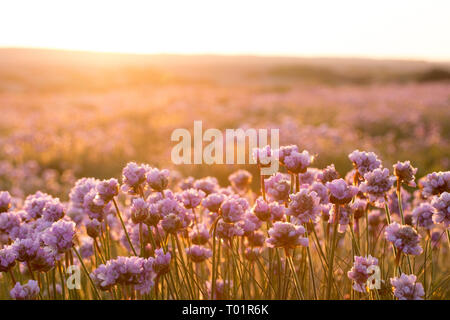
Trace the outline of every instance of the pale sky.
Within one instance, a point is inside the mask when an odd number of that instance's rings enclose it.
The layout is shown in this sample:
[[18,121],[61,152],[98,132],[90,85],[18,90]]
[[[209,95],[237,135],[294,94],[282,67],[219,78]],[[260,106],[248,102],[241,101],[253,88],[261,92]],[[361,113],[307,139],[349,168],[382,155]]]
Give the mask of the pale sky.
[[276,0],[270,1],[232,0],[212,1],[186,0],[182,1],[162,0],[155,1],[113,0],[70,1],[58,0],[1,0],[0,5],[0,47],[34,47],[139,53],[198,53],[315,56],[341,56],[387,58],[407,58],[433,60],[450,60],[450,0],[324,0],[294,1]]

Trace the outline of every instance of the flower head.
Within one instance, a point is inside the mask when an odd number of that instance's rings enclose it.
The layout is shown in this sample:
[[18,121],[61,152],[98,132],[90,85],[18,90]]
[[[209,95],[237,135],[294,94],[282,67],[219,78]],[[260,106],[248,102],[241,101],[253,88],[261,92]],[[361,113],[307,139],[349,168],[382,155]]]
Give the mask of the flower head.
[[394,288],[394,295],[400,300],[423,300],[423,296],[425,295],[424,289],[421,283],[416,282],[417,278],[414,274],[409,275],[403,274],[399,277],[389,279],[391,283]]
[[270,207],[268,203],[264,201],[262,197],[258,197],[256,200],[254,205],[252,209],[253,213],[262,221],[266,221],[270,220],[271,216]]
[[221,205],[220,209],[220,213],[222,217],[224,222],[230,223],[234,223],[240,221],[245,212],[248,207],[248,203],[245,199],[241,198],[228,197]]
[[441,223],[447,228],[450,226],[450,193],[448,192],[443,192],[439,197],[435,197],[432,202],[432,206],[436,209],[436,212],[433,217],[433,221],[438,224]]
[[8,211],[11,207],[12,203],[11,202],[11,197],[8,191],[0,191],[0,213]]
[[134,162],[129,162],[124,168],[122,172],[122,179],[123,183],[122,187],[122,191],[131,194],[139,194],[139,187],[145,182],[146,178],[146,173],[150,168],[146,165],[139,165]]
[[402,182],[414,187],[416,186],[415,181],[415,175],[417,172],[417,168],[412,167],[409,160],[404,162],[398,162],[393,166],[394,170],[394,174],[400,182]]
[[222,203],[225,199],[224,195],[220,193],[212,193],[202,200],[202,205],[207,209],[212,212],[218,212]]
[[217,179],[213,177],[205,177],[205,178],[197,180],[194,183],[194,188],[201,191],[206,195],[208,195],[212,193],[217,191],[219,189],[219,185]]
[[244,170],[239,170],[229,175],[228,179],[233,187],[234,188],[239,192],[245,192],[249,187],[252,181],[252,176],[248,171]]
[[344,179],[336,179],[331,182],[327,182],[326,185],[330,194],[330,202],[336,204],[344,204],[349,203],[354,196],[358,193],[358,188],[354,186],[348,185]]
[[367,281],[371,273],[370,270],[371,266],[378,266],[378,260],[370,255],[367,257],[355,256],[355,261],[353,266],[351,270],[347,274],[349,279],[353,280],[353,290],[364,293],[366,292],[366,287]]
[[428,203],[424,202],[414,209],[412,213],[412,220],[413,224],[427,229],[431,229],[434,225],[433,220],[434,209],[433,206]]
[[308,239],[302,236],[306,231],[303,226],[297,226],[288,222],[276,222],[273,227],[269,229],[269,234],[270,238],[266,240],[267,245],[272,248],[278,247],[287,248],[294,248],[300,245],[304,246],[308,246]]
[[280,173],[276,173],[276,174],[272,176],[264,181],[265,185],[266,193],[272,200],[284,202],[288,200],[289,196],[290,188],[290,181],[288,176],[284,174]]
[[132,200],[131,211],[131,219],[136,225],[145,221],[149,214],[149,205],[146,201],[141,198],[135,198]]
[[10,292],[10,295],[12,299],[17,300],[31,300],[36,298],[40,291],[40,289],[38,285],[38,282],[34,280],[29,280],[27,284],[23,285],[20,284],[20,282],[17,282],[14,287]]
[[2,249],[0,249],[0,272],[7,272],[12,268],[14,267],[16,262],[17,256],[17,254],[15,250],[12,246],[6,246]]
[[287,214],[291,216],[296,217],[301,223],[316,222],[318,218],[321,211],[320,202],[320,198],[318,197],[316,192],[307,190],[308,189],[302,189],[301,191],[295,194],[291,194],[290,197],[291,200],[288,207]]
[[75,223],[70,221],[59,220],[51,225],[52,226],[43,233],[42,238],[43,242],[59,253],[63,253],[69,250],[73,247],[73,241],[75,234]]
[[381,162],[378,158],[376,154],[372,152],[367,152],[356,150],[351,153],[350,153],[348,157],[352,162],[355,168],[361,176],[363,176],[367,173],[372,171],[380,167],[381,166]]
[[335,168],[334,164],[332,164],[328,166],[320,172],[318,174],[317,179],[324,184],[340,178],[340,176],[339,174]]
[[309,152],[305,150],[301,153],[300,153],[296,151],[292,151],[289,155],[284,158],[284,164],[287,170],[292,173],[305,173],[308,167],[312,162],[313,160],[313,156],[312,156],[308,153]]
[[118,195],[119,191],[119,184],[117,180],[118,179],[110,178],[112,179],[100,181],[97,185],[96,188],[99,197],[106,203],[110,201],[116,196]]
[[360,185],[360,190],[368,196],[370,201],[374,202],[376,205],[380,206],[384,205],[387,192],[391,189],[395,181],[395,177],[389,175],[389,170],[386,168],[383,169],[379,168],[365,174],[364,177],[365,181]]
[[195,208],[200,204],[202,200],[206,195],[204,191],[200,190],[193,189],[189,189],[184,191],[181,193],[181,200],[186,208],[188,209]]
[[191,247],[187,248],[186,249],[186,255],[187,255],[189,259],[196,263],[199,263],[204,261],[212,256],[212,251],[209,249],[205,247],[198,245],[192,245]]
[[59,199],[55,198],[50,200],[46,202],[42,211],[42,216],[45,220],[53,222],[59,220],[63,218],[65,214],[65,211],[64,207],[59,200]]
[[394,222],[386,227],[385,233],[386,239],[394,245],[397,249],[401,251],[405,254],[417,255],[421,254],[423,250],[420,246],[420,236],[415,229],[410,226],[406,225],[401,225],[396,222]]
[[427,175],[425,179],[421,181],[422,187],[423,187],[422,191],[423,197],[427,198],[434,195],[439,195],[445,192],[450,192],[450,170],[445,172],[434,172]]

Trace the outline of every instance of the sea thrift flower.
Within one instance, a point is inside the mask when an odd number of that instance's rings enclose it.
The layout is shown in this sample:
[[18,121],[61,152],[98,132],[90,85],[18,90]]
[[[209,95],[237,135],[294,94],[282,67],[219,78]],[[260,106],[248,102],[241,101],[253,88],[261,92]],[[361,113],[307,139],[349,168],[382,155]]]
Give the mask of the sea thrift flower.
[[199,263],[204,261],[212,256],[212,251],[209,249],[202,246],[196,245],[194,245],[186,249],[186,253],[187,257],[191,259],[194,263]]
[[300,184],[300,188],[307,188],[311,185],[316,181],[317,181],[317,177],[320,172],[321,171],[315,168],[309,168],[303,173],[299,173],[298,176],[299,179],[298,180]]
[[309,152],[305,150],[301,153],[300,153],[296,151],[291,152],[289,155],[284,158],[284,164],[287,170],[292,173],[305,173],[307,169],[307,167],[311,164],[313,160],[313,156],[312,156],[308,153]]
[[297,146],[295,145],[289,145],[287,146],[282,146],[277,150],[274,151],[274,153],[278,155],[279,160],[281,164],[285,165],[285,158],[295,152],[298,152],[299,151]]
[[155,204],[149,204],[148,210],[148,214],[144,222],[146,225],[151,226],[157,226],[157,225],[162,218],[161,214],[160,213],[160,208],[159,204],[161,203],[157,203]]
[[266,240],[267,245],[272,248],[281,247],[287,249],[296,247],[300,245],[304,246],[308,246],[308,239],[302,236],[306,231],[303,226],[297,226],[287,222],[276,222],[273,227],[269,229],[269,234],[270,238]]
[[[346,229],[350,222],[351,214],[351,209],[348,204],[343,206],[339,207],[339,219],[337,222],[339,225],[338,231],[341,233],[344,233]],[[336,218],[336,210],[335,212],[336,207],[332,206],[329,212],[330,216],[330,220],[333,224],[336,223],[335,216]]]
[[259,166],[264,167],[269,166],[271,162],[274,155],[274,153],[269,145],[264,146],[266,147],[260,148],[254,148],[252,152],[253,158]]
[[159,275],[162,275],[168,272],[169,272],[171,257],[170,251],[165,254],[164,255],[163,249],[156,249],[155,252],[155,257],[153,260],[152,266],[155,273]]
[[165,216],[164,217],[161,222],[161,225],[164,231],[171,234],[176,234],[183,226],[183,224],[181,220],[176,214],[172,213]]
[[229,175],[228,179],[233,187],[234,188],[240,192],[245,192],[249,187],[252,181],[252,176],[248,171],[244,170],[239,170]]
[[351,204],[350,203],[350,208],[354,217],[355,220],[357,220],[363,217],[365,213],[365,211],[367,207],[367,200],[357,199]]
[[139,194],[139,187],[145,182],[146,178],[146,174],[149,168],[147,165],[139,165],[134,162],[129,162],[125,167],[122,172],[122,179],[123,183],[122,187],[122,191],[131,194]]
[[11,207],[12,203],[11,202],[11,197],[8,191],[0,191],[0,213],[8,211]]
[[17,300],[30,300],[35,299],[38,295],[40,291],[40,289],[38,285],[38,282],[34,280],[29,280],[28,283],[22,286],[19,281],[16,283],[14,287],[10,292],[10,295],[12,299]]
[[219,238],[226,239],[230,239],[234,237],[235,236],[241,236],[244,234],[244,230],[237,224],[229,223],[224,222],[223,220],[219,220],[216,227],[216,233]]
[[11,211],[6,211],[8,212],[4,212],[0,213],[0,231],[10,234],[15,231],[20,227],[21,221],[21,220],[17,212]]
[[342,179],[338,179],[326,183],[326,187],[328,188],[330,195],[330,202],[334,204],[344,204],[349,203],[354,196],[358,193],[358,188],[354,186],[348,185],[346,181]]
[[193,177],[188,177],[180,182],[178,186],[179,186],[180,189],[184,191],[189,189],[194,188],[194,184],[195,180]]
[[201,190],[191,189],[190,189],[183,191],[181,194],[181,200],[186,209],[190,209],[195,208],[200,204],[203,198],[205,198],[206,194]]
[[424,289],[421,283],[416,282],[417,278],[414,274],[409,275],[403,274],[399,277],[390,279],[391,284],[394,288],[394,296],[401,300],[423,300],[423,296],[425,295]]
[[131,219],[133,223],[138,224],[144,222],[144,220],[148,217],[149,213],[149,205],[146,201],[141,198],[135,198],[132,200],[131,211]]
[[401,225],[396,222],[394,222],[386,227],[385,234],[387,240],[392,243],[395,247],[401,251],[406,254],[417,255],[421,254],[423,250],[420,246],[420,236],[411,226],[405,225]]
[[439,195],[445,192],[450,192],[450,170],[445,172],[435,172],[428,174],[422,182],[423,189],[422,193],[425,198],[427,198],[433,195]]
[[287,214],[291,216],[296,217],[301,223],[316,222],[318,218],[321,211],[320,203],[320,199],[314,191],[310,191],[306,189],[302,189],[301,191],[295,194],[290,195],[291,202],[290,202],[288,207]]
[[99,236],[101,229],[101,224],[97,219],[93,219],[88,221],[87,221],[85,225],[88,236],[95,238]]
[[244,215],[242,220],[238,223],[244,232],[245,235],[252,233],[257,230],[262,226],[262,221],[254,214],[250,212],[246,212]]
[[412,221],[413,225],[417,225],[417,226],[425,228],[430,229],[433,227],[433,215],[435,210],[434,210],[433,206],[428,203],[422,203],[422,204],[414,209],[412,213]]
[[42,211],[42,216],[45,220],[53,222],[59,220],[63,218],[65,214],[65,210],[63,205],[60,203],[59,199],[55,198],[46,202],[44,207]]
[[378,266],[378,260],[370,255],[366,258],[361,256],[355,256],[355,261],[353,266],[351,270],[347,274],[349,279],[353,280],[353,290],[363,293],[367,292],[366,289],[367,281],[372,272],[369,273],[368,270],[371,266]]
[[46,230],[42,236],[42,239],[46,245],[48,245],[59,253],[63,253],[69,250],[73,247],[73,239],[75,235],[75,222],[60,220],[52,224],[50,228]]
[[83,259],[87,259],[94,255],[94,247],[92,238],[87,237],[83,237],[81,243],[79,250],[80,254]]
[[[39,191],[34,194],[26,197],[23,208],[27,213],[30,219],[36,219],[42,216],[42,212],[46,203],[52,200],[53,198],[49,195],[45,193]],[[71,198],[72,196],[72,191],[71,193]]]
[[276,173],[276,174],[272,176],[268,179],[265,179],[265,187],[267,195],[272,199],[276,201],[286,202],[289,198],[290,186],[290,182],[289,177],[285,175],[280,173]]
[[97,219],[101,221],[102,221],[104,217],[103,210],[105,206],[105,204],[103,200],[98,197],[97,198],[97,193],[95,189],[93,188],[88,192],[86,193],[84,198],[83,205],[84,212],[88,215],[90,219]]
[[317,179],[324,184],[340,178],[340,177],[339,173],[336,170],[334,164],[331,164],[324,169],[319,172],[317,176]]
[[384,205],[385,201],[386,193],[390,190],[392,186],[395,181],[395,177],[389,175],[389,170],[385,168],[383,169],[379,168],[365,174],[364,177],[365,181],[360,185],[360,190],[368,196],[370,201],[375,203],[378,207]]
[[409,160],[404,162],[398,162],[393,166],[394,170],[394,174],[400,182],[401,183],[405,183],[413,187],[417,186],[416,185],[414,179],[415,181],[415,175],[417,172],[417,168],[412,167]]
[[270,208],[269,204],[262,199],[262,197],[258,197],[260,198],[257,198],[254,205],[252,209],[254,214],[262,221],[266,221],[270,220],[271,217]]
[[119,184],[117,180],[117,179],[112,178],[112,179],[102,181],[97,184],[96,189],[98,196],[102,199],[104,203],[108,203],[110,201],[116,196],[118,195],[119,191]]
[[438,197],[434,198],[432,202],[432,206],[436,209],[436,213],[433,216],[433,221],[438,224],[441,223],[447,228],[449,228],[450,224],[450,193],[448,192],[444,192]]
[[17,254],[15,249],[11,246],[6,246],[2,249],[0,249],[0,272],[7,272],[12,268],[15,266],[15,262],[17,258]]
[[372,152],[367,152],[356,150],[348,155],[348,157],[357,171],[358,171],[359,175],[363,177],[367,173],[373,171],[381,166],[381,162],[378,158],[376,154]]
[[49,247],[38,248],[36,255],[35,256],[31,261],[32,271],[46,272],[50,270],[55,266],[55,262],[56,254],[54,250],[53,250]]
[[222,203],[225,199],[225,195],[218,193],[210,193],[206,198],[202,200],[202,205],[207,209],[212,212],[218,212],[220,207]]
[[16,255],[16,259],[21,262],[29,261],[33,259],[36,255],[39,248],[40,247],[39,242],[37,239],[27,238],[29,239],[16,239],[12,245],[13,250],[14,250]]
[[193,244],[202,245],[206,244],[210,238],[210,236],[208,228],[203,224],[200,224],[193,228],[189,234],[189,238],[190,238]]
[[147,182],[152,189],[156,191],[161,192],[165,190],[168,186],[169,182],[169,178],[170,172],[166,169],[160,170],[156,168],[152,168],[147,172],[146,176]]
[[264,245],[266,238],[263,232],[259,231],[255,231],[247,235],[248,244],[252,247],[261,247]]
[[219,185],[217,179],[213,177],[205,177],[205,178],[197,180],[194,183],[194,188],[204,192],[205,195],[208,195],[212,193],[217,191],[219,189]]
[[[400,215],[400,210],[398,204],[398,198],[397,193],[395,189],[392,189],[387,195],[388,201],[388,205],[391,215],[396,215],[394,214]],[[411,206],[409,201],[411,197],[411,195],[403,188],[400,189],[402,204],[402,208],[404,213],[406,212],[405,211],[409,210]]]
[[283,220],[287,212],[287,208],[283,205],[282,205],[277,202],[271,202],[269,205],[271,216],[271,220],[274,221],[279,221]]
[[221,205],[220,209],[220,213],[222,217],[224,222],[231,223],[237,222],[242,219],[243,214],[244,215],[246,208],[247,205],[248,207],[248,203],[243,203],[242,199],[231,198],[227,198]]

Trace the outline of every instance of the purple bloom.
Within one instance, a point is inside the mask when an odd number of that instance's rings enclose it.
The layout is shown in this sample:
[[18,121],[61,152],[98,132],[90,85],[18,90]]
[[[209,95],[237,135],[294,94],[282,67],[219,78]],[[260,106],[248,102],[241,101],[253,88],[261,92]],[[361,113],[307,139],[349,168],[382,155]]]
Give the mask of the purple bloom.
[[425,295],[424,289],[421,283],[416,282],[417,278],[414,274],[409,275],[403,274],[399,277],[390,279],[391,284],[394,288],[394,295],[400,300],[423,300],[423,296]]
[[134,162],[129,162],[124,168],[122,172],[122,180],[123,184],[121,188],[123,192],[128,193],[134,195],[139,193],[139,187],[145,182],[146,178],[146,172],[150,169],[148,165],[139,165]]
[[450,193],[448,192],[443,192],[439,197],[435,197],[432,202],[432,206],[436,209],[436,213],[433,216],[433,221],[438,224],[442,222],[447,229],[450,225]]
[[73,239],[75,235],[75,223],[62,220],[60,220],[52,224],[50,228],[46,230],[42,236],[44,243],[52,248],[59,253],[63,253],[69,250],[73,247]]
[[275,201],[280,201],[284,202],[288,201],[290,189],[290,181],[288,176],[284,174],[280,173],[276,173],[276,174],[272,176],[268,179],[265,179],[265,186],[266,192],[269,197]]
[[229,175],[228,179],[233,187],[234,188],[239,192],[245,192],[249,187],[252,181],[252,176],[248,171],[244,170],[239,170]]
[[156,191],[161,192],[165,190],[168,186],[169,180],[169,171],[166,169],[160,170],[156,168],[152,168],[147,172],[146,176],[147,182],[152,189]]
[[287,170],[292,173],[305,173],[307,169],[307,167],[311,164],[313,160],[313,156],[312,156],[308,153],[309,152],[305,150],[301,153],[300,153],[296,151],[292,151],[289,155],[284,158],[284,164]]
[[[338,231],[341,233],[344,233],[346,229],[350,222],[351,214],[351,209],[349,205],[344,205],[339,207],[339,221],[337,221],[339,225]],[[336,206],[332,206],[332,207],[329,213],[331,218],[330,220],[333,224],[336,223],[336,213],[335,208],[336,210]]]
[[63,218],[65,214],[65,210],[63,205],[62,205],[57,197],[46,202],[44,207],[42,211],[42,216],[45,220],[53,222],[59,220]]
[[271,218],[272,221],[279,221],[283,220],[287,212],[287,208],[283,205],[282,205],[277,202],[271,202],[269,205],[270,208]]
[[23,262],[32,260],[35,257],[40,246],[39,241],[36,239],[29,238],[27,239],[16,239],[12,245],[12,247],[14,250],[16,254],[16,259],[19,261]]
[[155,252],[155,258],[153,259],[153,263],[152,265],[153,269],[156,274],[161,275],[166,273],[169,272],[170,263],[171,259],[171,255],[169,251],[165,254],[164,255],[163,249],[156,249]]
[[351,200],[358,192],[358,187],[348,185],[344,179],[338,179],[326,183],[326,187],[328,188],[330,195],[330,202],[336,204],[345,204],[351,201]]
[[356,150],[348,155],[350,160],[353,164],[356,170],[358,171],[359,175],[363,177],[367,173],[373,171],[381,166],[381,162],[378,158],[376,154],[372,152],[367,152]]
[[95,238],[99,236],[101,229],[101,224],[97,219],[94,219],[90,220],[85,223],[86,231],[89,237]]
[[300,245],[304,246],[308,246],[308,239],[302,236],[306,231],[303,226],[297,226],[288,222],[276,222],[273,227],[269,229],[269,234],[270,238],[266,240],[267,245],[272,248],[280,247],[288,249],[289,248],[294,248]]
[[253,213],[262,221],[266,221],[270,220],[271,216],[270,207],[268,203],[264,201],[262,197],[258,197],[256,200],[254,205],[252,209]]
[[254,148],[252,152],[253,158],[259,166],[266,167],[264,166],[269,166],[272,160],[272,155],[273,157],[274,153],[269,145],[264,146],[266,147],[260,148]]
[[445,192],[450,192],[450,170],[445,172],[434,172],[427,175],[425,179],[421,181],[422,186],[423,188],[422,193],[425,198],[427,198],[433,195],[439,195]]
[[218,212],[220,207],[222,203],[225,199],[225,195],[218,193],[210,193],[204,200],[203,198],[202,204],[205,208],[212,212]]
[[12,299],[17,300],[30,300],[35,299],[38,295],[40,291],[40,289],[38,285],[38,282],[34,280],[29,280],[28,283],[22,286],[19,281],[16,283],[14,287],[10,292],[10,295]]
[[393,166],[394,170],[394,174],[398,179],[401,183],[403,182],[413,187],[417,186],[416,185],[414,179],[415,181],[415,175],[417,172],[417,168],[412,167],[409,160],[404,162],[398,162]]
[[435,210],[434,210],[433,206],[428,203],[422,203],[422,204],[414,209],[412,213],[412,220],[413,224],[424,228],[431,229],[433,226],[433,215]]
[[384,205],[387,192],[391,189],[392,186],[395,181],[395,177],[389,175],[389,170],[386,168],[383,169],[379,168],[365,174],[364,177],[365,181],[360,185],[360,190],[368,196],[370,201],[375,203],[375,205],[380,206]]
[[190,189],[183,191],[181,194],[181,200],[183,203],[186,209],[196,208],[201,202],[204,197],[205,199],[206,193],[201,190],[191,189]]
[[52,249],[49,247],[44,247],[38,249],[35,256],[31,261],[31,264],[33,271],[46,272],[52,269],[55,265],[56,252]]
[[320,202],[320,198],[318,197],[316,192],[307,190],[308,189],[302,189],[301,191],[295,194],[291,194],[290,197],[291,201],[288,206],[287,215],[289,215],[297,218],[301,223],[316,222],[318,218],[321,211]]
[[370,255],[366,258],[361,256],[355,256],[355,261],[353,266],[351,270],[347,274],[349,279],[353,280],[353,290],[364,293],[366,292],[366,284],[368,279],[372,272],[369,273],[368,270],[371,266],[378,266],[378,260]]
[[148,217],[149,213],[149,205],[146,201],[141,198],[134,198],[133,200],[132,198],[131,213],[131,219],[133,223],[138,224],[144,222],[144,220]]
[[16,262],[17,254],[15,250],[12,246],[6,246],[2,249],[0,249],[0,272],[8,272],[10,269],[14,267]]
[[[222,217],[224,222],[231,223],[237,222],[242,219],[242,217],[244,214],[248,206],[248,204],[245,199],[242,199],[229,197],[222,203],[220,209],[220,213]],[[244,200],[245,202],[241,201]]]
[[194,188],[198,190],[203,191],[205,195],[208,195],[215,192],[219,189],[219,185],[217,179],[213,177],[205,177],[205,178],[197,180],[194,183]]
[[262,221],[254,214],[250,212],[246,212],[243,217],[243,219],[239,222],[239,226],[241,227],[244,232],[244,235],[247,235],[259,229],[262,225]]
[[81,244],[79,250],[80,254],[83,259],[87,259],[94,255],[94,247],[92,238],[87,237],[83,237],[81,241]]
[[107,203],[113,199],[114,197],[118,195],[119,191],[119,184],[117,180],[118,179],[110,178],[112,179],[100,181],[97,185],[96,188],[98,195],[103,201],[103,202]]
[[[36,219],[42,216],[42,212],[47,202],[52,200],[53,198],[49,195],[45,193],[39,191],[34,194],[26,197],[23,208],[27,213],[30,219]],[[72,191],[71,193],[71,198],[72,196]]]
[[10,234],[15,231],[19,228],[21,223],[20,218],[17,212],[11,211],[6,211],[8,212],[4,212],[0,213],[0,231]]
[[191,247],[187,248],[186,249],[186,253],[187,257],[191,259],[194,263],[199,263],[204,261],[212,256],[212,251],[209,249],[202,246],[196,245],[192,245]]
[[0,213],[8,211],[11,207],[12,203],[11,202],[11,197],[8,191],[0,191]]
[[192,177],[188,177],[180,182],[179,185],[178,185],[181,190],[187,190],[193,188],[194,186],[195,179]]
[[357,199],[351,204],[350,203],[350,208],[354,217],[355,220],[357,220],[363,217],[366,209],[367,207],[367,200]]
[[[398,198],[397,193],[395,189],[393,189],[387,194],[388,200],[388,204],[391,215],[396,215],[394,214],[400,215],[400,210],[398,204]],[[411,195],[403,188],[401,188],[400,191],[401,192],[402,206],[403,212],[410,209],[410,205],[409,201],[411,197]]]
[[237,224],[229,223],[224,222],[223,220],[219,220],[216,227],[216,232],[218,237],[224,239],[230,239],[234,237],[235,236],[241,236],[244,234],[244,230]]
[[261,247],[264,245],[266,238],[263,232],[259,231],[255,231],[247,235],[248,245],[250,245],[252,247]]
[[210,238],[210,236],[208,228],[203,224],[200,224],[193,228],[189,234],[189,238],[190,238],[193,244],[202,245],[206,244]]
[[410,226],[406,225],[401,225],[396,222],[394,222],[386,227],[385,234],[387,240],[392,243],[395,247],[401,251],[406,254],[417,255],[421,254],[423,250],[420,246],[420,236],[415,229]]
[[285,158],[289,156],[293,153],[296,152],[298,153],[298,147],[295,145],[289,145],[287,146],[282,146],[277,150],[273,151],[278,155],[279,160],[281,164],[285,165]]
[[319,172],[317,176],[317,179],[324,184],[340,178],[340,177],[339,173],[336,170],[334,164],[331,164],[324,169]]
[[183,228],[183,223],[178,215],[174,214],[175,213],[171,213],[163,217],[161,224],[161,225],[164,231],[171,234],[176,234],[179,230]]

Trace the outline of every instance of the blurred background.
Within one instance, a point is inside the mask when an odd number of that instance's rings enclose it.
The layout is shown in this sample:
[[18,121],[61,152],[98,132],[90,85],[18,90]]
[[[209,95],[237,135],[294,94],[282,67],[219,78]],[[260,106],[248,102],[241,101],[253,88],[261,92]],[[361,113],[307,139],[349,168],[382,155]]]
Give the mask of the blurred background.
[[448,1],[289,1],[226,1],[167,1],[163,2],[141,1],[18,1],[0,3],[0,189],[21,197],[39,189],[65,199],[76,178],[90,176],[99,178],[118,177],[127,161],[145,162],[161,168],[172,168],[184,176],[216,176],[222,184],[226,184],[228,175],[239,167],[256,172],[254,167],[219,165],[174,166],[170,160],[172,131],[177,128],[192,130],[194,120],[203,120],[203,128],[279,128],[281,144],[294,144],[317,154],[316,165],[320,169],[333,162],[342,175],[352,168],[347,156],[354,149],[375,151],[389,168],[398,160],[409,160],[419,169],[418,178],[432,171],[449,170],[450,140],[450,5]]

